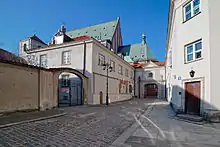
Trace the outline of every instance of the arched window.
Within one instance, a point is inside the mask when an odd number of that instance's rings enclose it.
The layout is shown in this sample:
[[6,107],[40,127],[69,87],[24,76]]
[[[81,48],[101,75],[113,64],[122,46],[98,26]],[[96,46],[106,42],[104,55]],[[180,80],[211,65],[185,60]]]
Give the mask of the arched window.
[[148,73],[148,77],[152,78],[153,77],[153,73],[149,72],[151,73]]
[[27,50],[27,46],[26,42],[23,46],[23,50],[26,51]]

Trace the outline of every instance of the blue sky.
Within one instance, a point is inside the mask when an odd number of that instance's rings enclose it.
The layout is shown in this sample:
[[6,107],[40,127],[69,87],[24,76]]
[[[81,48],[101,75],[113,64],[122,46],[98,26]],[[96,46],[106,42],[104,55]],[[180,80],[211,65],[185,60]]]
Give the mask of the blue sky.
[[121,28],[123,39],[123,45],[137,43],[141,42],[141,35],[143,31],[146,34],[148,43],[150,47],[159,60],[164,60],[165,55],[166,35],[167,30],[168,10],[169,0],[163,0],[158,1],[152,0],[119,0],[33,0],[1,0],[0,17],[1,18],[0,25],[0,47],[7,50],[18,54],[18,45],[19,41],[33,35],[34,33],[46,43],[50,42],[52,36],[60,27],[64,23],[68,31],[69,30],[103,22],[114,20],[119,16],[121,20]]

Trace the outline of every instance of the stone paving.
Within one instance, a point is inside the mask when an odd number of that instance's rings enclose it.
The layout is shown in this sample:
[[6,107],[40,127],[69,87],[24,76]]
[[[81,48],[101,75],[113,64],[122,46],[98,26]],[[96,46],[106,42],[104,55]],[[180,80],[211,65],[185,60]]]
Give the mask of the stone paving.
[[108,107],[104,106],[87,106],[63,108],[61,109],[67,113],[65,116],[39,121],[17,125],[0,129],[0,146],[7,147],[13,146],[18,147],[24,147],[22,146],[31,147],[35,146],[44,147],[61,147],[65,146],[72,147],[108,147],[106,146],[115,147],[186,147],[216,147],[220,146],[220,129],[217,128],[213,128],[213,125],[200,125],[192,124],[177,120],[174,119],[174,115],[167,102],[150,99],[136,99],[138,100],[133,100],[109,105]]
[[147,109],[149,103],[153,102],[153,100],[132,100],[130,101],[122,102],[110,105],[108,107],[104,106],[87,106],[63,108],[61,109],[67,113],[67,115],[56,118],[17,125],[0,129],[0,146],[8,147],[11,146],[17,146],[15,147],[25,146],[29,147],[36,146],[43,147],[41,146],[53,147],[51,146],[90,147],[101,147],[110,146],[114,140],[116,140],[123,132],[125,130],[131,126],[135,121],[133,117],[131,117],[130,113],[134,113],[135,115],[139,116],[144,113]]
[[[136,127],[127,129],[127,130],[131,129],[130,131],[126,131],[118,138],[122,138],[115,141],[112,145],[112,147],[119,146],[124,147],[122,146],[131,147],[220,147],[220,129],[214,127],[210,124],[200,125],[189,123],[182,121],[176,120],[173,113],[170,108],[168,103],[162,101],[156,100],[151,110],[141,115],[139,119],[136,119],[136,123],[133,124],[134,125],[136,124]],[[133,114],[134,118],[137,115]],[[216,124],[218,127],[220,124]]]

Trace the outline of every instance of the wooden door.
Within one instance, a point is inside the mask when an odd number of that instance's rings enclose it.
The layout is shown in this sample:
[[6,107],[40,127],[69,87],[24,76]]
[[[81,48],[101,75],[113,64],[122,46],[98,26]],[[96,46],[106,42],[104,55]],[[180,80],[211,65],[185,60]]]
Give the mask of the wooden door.
[[158,91],[158,89],[157,84],[145,84],[144,95],[146,97],[157,97]]
[[185,112],[188,114],[192,114],[199,115],[200,113],[200,100],[201,92],[201,88],[200,84],[201,85],[199,81],[195,82],[191,82],[185,83]]

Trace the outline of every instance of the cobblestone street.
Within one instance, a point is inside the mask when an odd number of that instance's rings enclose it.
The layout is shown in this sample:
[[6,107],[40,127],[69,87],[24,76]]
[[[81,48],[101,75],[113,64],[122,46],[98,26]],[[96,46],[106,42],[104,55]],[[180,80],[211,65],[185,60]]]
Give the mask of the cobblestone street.
[[74,146],[78,147],[81,146],[87,147],[89,146],[93,147],[98,146],[108,146],[123,133],[123,131],[132,125],[135,121],[131,114],[131,112],[137,115],[144,113],[148,106],[147,104],[154,100],[132,100],[130,101],[122,102],[115,104],[109,105],[108,107],[104,106],[79,106],[75,107],[63,108],[67,113],[67,115],[61,117],[40,121],[13,126],[0,129],[0,145],[5,147],[10,146]]
[[104,106],[82,106],[62,108],[67,113],[65,116],[39,121],[17,125],[0,129],[0,146],[6,147],[13,146],[25,146],[29,147],[34,146],[45,146],[50,147],[55,146],[62,147],[60,146],[77,147],[103,147],[107,146],[114,147],[181,147],[185,146],[190,147],[215,147],[220,146],[220,128],[214,128],[210,124],[200,125],[192,124],[177,120],[174,119],[174,115],[167,102],[150,99],[138,99],[136,100],[132,100],[109,105],[108,107]]

